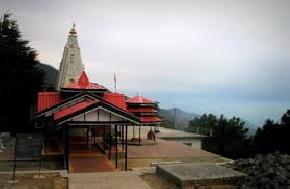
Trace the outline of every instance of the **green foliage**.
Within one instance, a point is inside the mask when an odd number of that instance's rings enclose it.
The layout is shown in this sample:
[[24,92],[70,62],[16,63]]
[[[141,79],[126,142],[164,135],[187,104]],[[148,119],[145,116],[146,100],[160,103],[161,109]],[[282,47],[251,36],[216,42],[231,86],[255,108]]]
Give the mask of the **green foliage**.
[[273,152],[278,151],[285,153],[290,154],[290,145],[289,141],[290,125],[290,111],[289,110],[282,116],[281,120],[281,123],[275,123],[271,120],[270,119],[266,120],[266,121],[262,128],[258,128],[258,129],[254,138],[257,151],[257,152],[262,153],[269,153]]
[[213,128],[216,123],[217,125],[217,117],[215,115],[211,114],[203,114],[203,115],[199,117],[195,117],[194,119],[189,122],[189,127],[188,125],[187,131],[192,132],[194,132],[209,136],[210,134],[210,128]]
[[256,133],[254,137],[247,137],[248,128],[245,128],[245,122],[240,119],[241,118],[234,117],[230,119],[227,119],[223,116],[217,117],[211,114],[205,114],[198,118],[195,118],[189,122],[188,131],[201,133],[208,136],[203,142],[202,146],[205,150],[225,156],[231,158],[250,157],[257,153],[272,153],[276,151],[284,153],[290,154],[290,145],[289,141],[290,125],[290,109],[281,117],[281,123],[274,123],[271,119],[266,120],[262,128],[258,128]]
[[230,119],[226,119],[222,114],[219,118],[212,114],[205,114],[200,117],[192,119],[189,125],[188,130],[193,132],[197,132],[208,136],[203,142],[203,149],[231,158],[235,158],[243,156],[247,156],[249,152],[248,149],[251,143],[251,139],[247,139],[247,135],[248,129],[244,127],[244,122],[240,118],[234,117]]
[[7,130],[14,131],[25,130],[30,123],[35,103],[37,91],[41,90],[43,73],[36,67],[39,63],[36,59],[37,54],[35,50],[28,46],[28,41],[22,39],[18,27],[16,20],[12,19],[10,13],[5,13],[0,20],[0,58],[1,62],[0,71],[0,90],[1,88],[0,96],[2,101],[0,119],[1,130]]

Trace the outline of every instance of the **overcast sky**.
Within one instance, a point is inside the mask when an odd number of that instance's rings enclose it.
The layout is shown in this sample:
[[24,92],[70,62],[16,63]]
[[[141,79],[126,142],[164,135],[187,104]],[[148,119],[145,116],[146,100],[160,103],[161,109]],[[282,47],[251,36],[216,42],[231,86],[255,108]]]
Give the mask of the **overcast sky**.
[[12,12],[18,21],[24,38],[30,41],[30,45],[38,51],[40,61],[58,68],[69,30],[75,21],[83,63],[91,81],[100,83],[113,90],[113,74],[116,73],[118,91],[130,95],[140,94],[157,100],[163,108],[179,107],[183,110],[200,114],[205,113],[225,114],[227,116],[239,116],[255,124],[261,125],[267,117],[278,120],[281,116],[290,106],[290,0],[284,0],[142,0],[118,0],[114,1],[108,0],[75,1],[71,0],[0,0],[0,14],[8,10]]

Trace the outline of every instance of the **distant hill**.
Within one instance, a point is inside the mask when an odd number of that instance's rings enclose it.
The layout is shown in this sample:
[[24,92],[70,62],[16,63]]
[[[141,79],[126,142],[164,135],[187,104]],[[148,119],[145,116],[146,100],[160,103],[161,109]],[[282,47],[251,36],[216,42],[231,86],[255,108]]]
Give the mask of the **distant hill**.
[[[175,109],[176,109],[176,125],[177,129],[181,129],[182,130],[188,126],[190,120],[191,120],[196,117],[200,117],[200,115],[195,113],[189,113],[177,108],[171,108],[173,109],[160,109],[159,114],[162,118],[162,126],[170,128],[175,128],[174,120],[175,114]],[[59,71],[53,67],[49,65],[45,64],[39,64],[38,67],[42,70],[43,70],[45,74],[44,89],[47,91],[54,91],[56,88],[57,80]],[[251,136],[255,135],[256,130],[257,126],[245,120],[243,120],[245,123],[245,127],[249,128],[249,130],[248,135]]]
[[46,64],[41,64],[43,63],[39,64],[38,63],[38,68],[43,71],[45,75],[44,78],[44,90],[49,91],[54,91],[56,88],[57,81],[58,75],[58,70],[51,66]]
[[162,126],[169,128],[175,128],[174,120],[175,118],[175,109],[176,111],[176,128],[182,130],[188,126],[190,120],[191,120],[195,117],[199,117],[199,115],[198,114],[185,112],[177,108],[173,108],[171,109],[160,109],[159,114],[161,116],[162,120]]

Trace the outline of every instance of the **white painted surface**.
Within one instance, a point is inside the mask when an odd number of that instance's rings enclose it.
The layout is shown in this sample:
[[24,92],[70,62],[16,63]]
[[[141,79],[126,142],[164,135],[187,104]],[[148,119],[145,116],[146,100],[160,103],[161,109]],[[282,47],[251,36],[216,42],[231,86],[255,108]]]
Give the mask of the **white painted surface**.
[[[204,136],[196,134],[197,133],[192,133],[179,130],[165,128],[161,127],[156,127],[158,128],[160,132],[155,134],[157,135],[157,138],[167,138],[164,140],[180,142],[184,144],[185,143],[191,143],[191,146],[195,148],[201,149],[201,141]],[[141,138],[147,138],[147,134],[150,130],[150,126],[141,126]],[[133,138],[133,126],[129,126],[128,129],[128,135],[129,139],[132,138]],[[138,138],[139,136],[139,127],[137,126],[135,126],[135,138]],[[154,130],[154,127],[151,128]]]
[[60,88],[67,84],[73,83],[69,80],[74,80],[74,83],[77,83],[79,79],[81,73],[83,69],[83,66],[81,58],[80,49],[78,44],[77,35],[75,34],[69,34],[67,41],[67,42],[64,48],[62,60],[61,61],[59,71],[60,69],[57,87],[57,90],[60,90]]
[[[111,118],[110,117],[110,112],[107,111],[103,109],[98,109],[98,108],[91,111],[89,112],[81,115],[77,117],[73,118],[73,121],[110,121],[110,118],[112,122],[113,121],[122,121],[122,117],[120,117],[114,114],[111,114]],[[99,117],[98,115],[99,112]]]

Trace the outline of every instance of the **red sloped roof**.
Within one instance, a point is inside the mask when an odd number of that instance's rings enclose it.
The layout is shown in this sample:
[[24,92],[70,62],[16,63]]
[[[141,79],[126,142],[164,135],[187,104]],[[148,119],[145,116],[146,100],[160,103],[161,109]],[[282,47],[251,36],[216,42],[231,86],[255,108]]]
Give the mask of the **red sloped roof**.
[[124,94],[114,93],[104,93],[103,95],[103,99],[108,102],[114,105],[123,110],[127,111],[126,98]]
[[130,107],[126,108],[129,109],[127,110],[133,113],[140,113],[138,112],[143,113],[153,113],[157,112],[154,108],[150,107],[133,107],[135,108],[132,107],[128,108]]
[[78,83],[70,84],[64,86],[63,88],[78,89],[86,89],[101,90],[106,89],[105,87],[96,83],[90,83],[88,78],[84,70],[83,70],[80,77],[78,81]]
[[150,123],[161,122],[162,121],[159,117],[155,116],[141,116],[140,119],[141,123]]
[[73,105],[65,109],[55,113],[54,116],[54,120],[57,120],[62,118],[66,116],[79,111],[85,108],[94,103],[94,101],[92,100],[87,100],[83,101],[79,103]]
[[155,102],[150,99],[140,96],[135,96],[133,97],[128,99],[127,102],[128,103],[136,103],[140,104],[153,103],[157,103]]
[[59,92],[38,92],[38,97],[37,108],[37,112],[40,112],[56,104],[62,100]]

